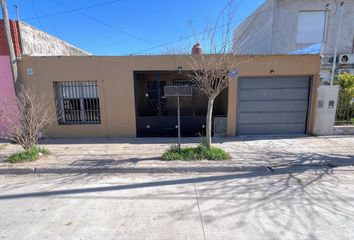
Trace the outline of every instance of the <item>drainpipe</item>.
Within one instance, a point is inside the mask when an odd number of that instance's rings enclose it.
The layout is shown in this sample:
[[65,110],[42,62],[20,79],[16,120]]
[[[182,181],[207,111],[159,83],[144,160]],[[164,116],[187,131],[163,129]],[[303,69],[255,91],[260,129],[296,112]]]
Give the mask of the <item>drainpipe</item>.
[[344,5],[344,1],[340,3],[341,8],[340,13],[340,17],[339,21],[337,37],[335,45],[333,60],[332,68],[331,77],[330,85],[332,86],[334,81],[334,77],[336,66],[337,54],[339,43],[341,32],[341,28],[343,15]]

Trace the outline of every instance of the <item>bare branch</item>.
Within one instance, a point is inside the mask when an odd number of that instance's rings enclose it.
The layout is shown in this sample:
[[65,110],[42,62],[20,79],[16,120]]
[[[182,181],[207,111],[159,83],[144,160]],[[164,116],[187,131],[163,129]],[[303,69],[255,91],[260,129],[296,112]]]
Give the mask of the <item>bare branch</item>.
[[[205,46],[207,49],[206,54],[195,54],[189,55],[188,63],[191,70],[184,72],[187,78],[193,81],[199,90],[208,97],[208,107],[206,121],[206,133],[208,148],[211,144],[211,129],[213,105],[215,98],[219,95],[221,91],[229,87],[231,79],[230,74],[235,71],[240,64],[244,64],[246,62],[240,62],[238,58],[233,54],[232,50],[233,44],[232,45],[233,36],[231,26],[234,17],[238,7],[235,4],[236,0],[230,0],[226,5],[218,17],[214,27],[209,27],[206,35],[204,39]],[[227,28],[222,28],[219,35],[218,27],[219,23]]]
[[4,138],[17,143],[21,145],[24,149],[28,149],[37,144],[38,140],[44,133],[46,127],[56,119],[55,111],[51,109],[50,102],[45,95],[36,93],[33,89],[21,87],[16,99],[16,97],[4,96],[0,96],[2,104],[0,107],[0,137]]

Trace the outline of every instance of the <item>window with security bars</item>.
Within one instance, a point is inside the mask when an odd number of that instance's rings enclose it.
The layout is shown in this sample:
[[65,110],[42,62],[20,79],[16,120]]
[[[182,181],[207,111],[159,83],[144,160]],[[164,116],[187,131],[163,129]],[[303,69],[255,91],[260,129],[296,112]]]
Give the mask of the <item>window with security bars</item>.
[[89,124],[101,124],[100,110],[100,106],[98,88],[98,81],[71,81],[69,82],[54,82],[54,89],[55,91],[59,125]]

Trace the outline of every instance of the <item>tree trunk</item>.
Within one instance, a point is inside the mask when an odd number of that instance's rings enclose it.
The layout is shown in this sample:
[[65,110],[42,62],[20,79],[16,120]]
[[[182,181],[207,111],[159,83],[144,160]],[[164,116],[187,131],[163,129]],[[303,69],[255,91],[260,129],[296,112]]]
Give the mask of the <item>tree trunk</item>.
[[206,144],[209,149],[211,146],[212,140],[211,142],[212,128],[212,117],[213,107],[214,101],[217,95],[212,95],[214,96],[210,96],[208,100],[208,107],[206,121]]

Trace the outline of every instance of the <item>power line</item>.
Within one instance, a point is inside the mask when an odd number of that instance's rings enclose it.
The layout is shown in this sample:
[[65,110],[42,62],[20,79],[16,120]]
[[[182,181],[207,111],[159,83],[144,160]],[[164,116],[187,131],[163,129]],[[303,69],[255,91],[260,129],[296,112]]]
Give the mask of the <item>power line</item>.
[[37,18],[41,18],[53,16],[60,15],[77,11],[82,10],[98,7],[111,4],[122,1],[123,0],[114,0],[110,1],[99,3],[78,8],[72,8],[69,10],[55,12],[49,13],[42,15],[29,17],[27,18],[26,18],[21,19],[25,21],[29,20],[32,20]]
[[[32,7],[35,15],[40,27],[39,27],[42,31],[47,32],[44,27],[40,18],[39,16],[38,18],[37,9],[35,3],[35,2],[36,1],[32,0]],[[54,32],[57,33],[56,35],[58,35],[58,32],[57,29],[52,22],[49,17],[46,17],[46,19],[48,22],[52,27],[53,30],[54,28]],[[15,4],[15,8],[17,9],[17,7]]]
[[[194,37],[199,36],[206,33],[209,30],[205,30],[205,31],[199,33],[195,35],[191,35],[178,40],[176,40],[168,42],[158,45],[154,47],[148,48],[141,51],[137,52],[131,55],[136,55],[140,54],[156,49],[170,45],[176,43],[187,40]],[[294,0],[289,2],[288,2],[278,6],[265,10],[257,12],[258,15],[264,13],[275,10],[276,9],[287,5],[292,4],[298,1],[299,0]],[[222,29],[230,24],[237,23],[244,20],[253,15],[254,15],[254,13],[242,19],[239,19],[227,24],[222,25],[214,29],[217,30]]]
[[69,9],[74,12],[75,12],[100,24],[110,28],[119,32],[126,35],[136,39],[152,45],[157,46],[157,44],[141,37],[123,30],[118,28],[115,26],[100,20],[85,13],[83,13],[76,9],[74,9],[65,4],[58,0],[54,0],[54,1],[63,6]]
[[[32,2],[32,7],[35,15],[37,16],[38,15],[37,12],[34,0],[30,1]],[[45,30],[40,19],[38,18],[37,18],[39,25],[42,31],[46,31]]]

